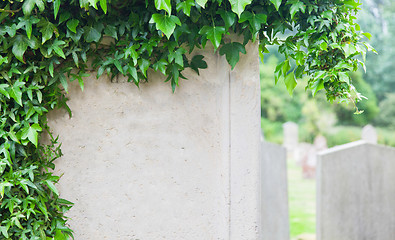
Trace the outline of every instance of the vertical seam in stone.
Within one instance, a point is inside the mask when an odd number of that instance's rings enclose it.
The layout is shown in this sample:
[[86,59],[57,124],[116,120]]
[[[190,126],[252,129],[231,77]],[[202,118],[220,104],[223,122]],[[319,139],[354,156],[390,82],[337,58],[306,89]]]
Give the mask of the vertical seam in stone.
[[232,123],[231,119],[232,115],[231,110],[232,112],[231,105],[231,94],[232,96],[231,87],[231,73],[229,69],[228,71],[228,98],[229,96],[228,102],[229,126],[228,124],[229,130],[229,144],[228,148],[229,172],[228,176],[229,178],[229,214],[228,212],[229,220],[229,240],[231,240],[232,219],[231,217],[232,205],[231,193],[232,179],[232,174],[231,176],[232,168],[232,157],[231,153],[232,137],[232,133],[231,131],[232,127]]

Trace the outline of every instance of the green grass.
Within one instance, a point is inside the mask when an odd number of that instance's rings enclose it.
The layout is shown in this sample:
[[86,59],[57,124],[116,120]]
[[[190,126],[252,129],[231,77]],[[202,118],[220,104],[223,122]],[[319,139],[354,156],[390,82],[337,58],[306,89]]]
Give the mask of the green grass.
[[315,214],[316,210],[315,193],[315,181],[311,179],[302,179],[302,170],[300,166],[296,166],[294,161],[288,160],[288,179],[289,197],[290,231],[291,239],[295,239],[295,237],[301,234],[306,233],[311,234],[315,234]]

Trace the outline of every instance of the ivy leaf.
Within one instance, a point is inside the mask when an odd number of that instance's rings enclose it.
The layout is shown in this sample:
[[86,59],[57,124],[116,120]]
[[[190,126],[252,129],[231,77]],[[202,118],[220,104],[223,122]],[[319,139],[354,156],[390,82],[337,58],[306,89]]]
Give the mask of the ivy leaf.
[[248,21],[250,26],[252,30],[253,38],[253,42],[255,42],[256,38],[256,34],[261,28],[262,24],[266,24],[267,20],[267,16],[264,14],[258,14],[252,13],[248,11],[244,11],[241,15],[239,21],[239,23],[244,23],[242,22]]
[[8,98],[10,98],[9,94],[7,90],[5,88],[9,87],[9,85],[7,84],[0,84],[0,94]]
[[13,42],[13,45],[12,52],[17,59],[24,63],[25,63],[23,56],[26,50],[27,50],[28,44],[26,40],[22,35],[18,35]]
[[208,0],[196,0],[196,3],[203,8],[205,8],[205,6]]
[[99,42],[101,37],[101,33],[95,28],[91,26],[88,26],[84,28],[84,35],[86,42],[90,43],[91,42]]
[[292,4],[290,8],[291,19],[293,19],[295,14],[300,10],[300,11],[304,13],[306,8],[306,7],[302,1],[294,1],[288,4]]
[[48,40],[52,38],[53,34],[58,32],[56,26],[50,22],[44,19],[40,19],[42,20],[38,23],[38,25],[40,28],[40,30],[39,30],[42,34],[42,44],[43,44]]
[[68,29],[73,32],[76,33],[77,33],[76,28],[78,26],[79,22],[80,21],[76,19],[73,19],[69,20],[66,24]]
[[153,64],[153,68],[155,71],[159,71],[158,70],[165,75],[166,75],[166,67],[168,64],[168,62],[164,59],[160,59],[160,60]]
[[118,40],[117,32],[117,28],[115,26],[111,25],[107,25],[104,31],[104,35],[105,34],[109,36],[113,37],[113,38]]
[[292,96],[294,88],[296,87],[297,83],[294,73],[295,72],[292,72],[290,73],[286,76],[284,81],[287,89],[290,95]]
[[55,20],[57,18],[57,14],[58,14],[60,8],[61,0],[54,0],[53,4],[54,6],[54,16]]
[[210,40],[213,45],[216,51],[221,43],[222,37],[225,33],[226,31],[224,27],[209,26],[205,25],[207,26],[203,26],[203,27],[199,32],[199,34],[205,34],[209,40]]
[[190,68],[194,70],[199,76],[199,69],[206,69],[208,67],[206,62],[203,60],[204,56],[202,55],[195,55],[192,59],[190,64]]
[[0,54],[0,66],[4,63],[8,63],[8,57],[2,57]]
[[29,16],[33,10],[35,6],[37,6],[41,12],[45,9],[45,6],[43,0],[26,0],[23,2],[22,9],[25,16]]
[[38,141],[38,132],[42,131],[42,129],[39,125],[39,124],[36,123],[28,127],[23,129],[22,132],[22,139],[27,139],[31,142],[37,147]]
[[[229,0],[229,1],[231,4],[232,11],[238,15],[240,19],[241,12],[242,13],[247,5],[251,4],[252,0]],[[281,3],[281,0],[280,1]]]
[[37,18],[33,16],[25,16],[22,18],[20,17],[18,18],[19,22],[17,26],[17,28],[25,27],[25,30],[29,39],[31,38],[32,29],[32,25],[38,23],[40,20]]
[[45,183],[51,191],[57,195],[58,197],[59,195],[59,193],[54,184],[53,181],[47,180],[46,179]]
[[107,13],[107,1],[105,0],[100,0],[100,5],[105,14]]
[[170,16],[171,14],[171,0],[155,0],[155,6],[157,10],[165,10]]
[[144,76],[147,77],[146,73],[150,65],[150,62],[148,60],[144,59],[140,59],[139,62],[139,67]]
[[191,7],[196,5],[194,0],[185,0],[187,1],[182,1],[177,4],[176,6],[176,10],[178,11],[182,10],[186,16],[187,14],[188,18],[190,15]]
[[271,3],[273,3],[277,11],[278,11],[280,6],[282,2],[282,0],[270,0]]
[[239,54],[240,52],[244,54],[246,53],[245,47],[240,43],[236,42],[231,42],[233,43],[228,43],[223,46],[219,51],[220,55],[226,55],[226,58],[228,62],[231,66],[232,68],[231,67],[232,71],[239,60]]
[[225,29],[229,29],[229,27],[233,26],[236,20],[236,14],[232,12],[223,10],[224,9],[221,9],[217,11],[217,14],[220,14],[221,17],[224,21],[225,25]]
[[181,26],[181,23],[178,17],[174,16],[170,16],[159,14],[153,14],[150,22],[152,23],[152,22],[156,23],[156,29],[161,31],[165,34],[168,39],[170,39],[170,37],[173,33],[176,26],[176,24],[180,26]]

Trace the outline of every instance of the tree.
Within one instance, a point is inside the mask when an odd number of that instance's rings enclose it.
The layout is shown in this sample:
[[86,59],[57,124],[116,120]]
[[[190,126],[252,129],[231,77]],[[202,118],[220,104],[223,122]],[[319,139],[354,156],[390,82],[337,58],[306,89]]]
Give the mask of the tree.
[[[41,132],[49,129],[46,123],[46,113],[55,107],[67,106],[65,94],[68,90],[68,81],[79,81],[82,90],[84,86],[83,79],[92,67],[99,76],[107,72],[112,78],[121,73],[137,85],[149,79],[147,73],[149,69],[162,72],[175,90],[183,76],[182,71],[188,67],[198,72],[207,66],[202,56],[194,55],[189,59],[187,54],[210,43],[219,54],[224,55],[232,68],[238,63],[240,53],[245,53],[245,45],[251,41],[259,41],[261,53],[266,51],[266,46],[276,44],[285,58],[276,68],[276,80],[283,79],[287,89],[291,94],[297,83],[297,79],[305,74],[309,76],[308,87],[315,93],[320,90],[325,90],[329,101],[339,99],[354,102],[361,97],[354,89],[347,72],[356,70],[361,62],[356,56],[370,49],[369,45],[361,41],[365,35],[354,22],[359,3],[353,0],[196,0],[2,0],[0,4],[0,107],[1,114],[0,149],[0,194],[2,203],[0,207],[0,229],[2,236],[8,239],[64,239],[72,235],[63,213],[71,207],[71,203],[59,198],[55,185],[59,178],[48,171],[54,168],[53,160],[62,155],[54,137],[49,145],[38,142]],[[224,40],[227,34],[237,34],[243,36],[244,42]],[[285,40],[278,37],[286,31],[291,33]],[[109,39],[109,44],[102,44],[104,39]]]

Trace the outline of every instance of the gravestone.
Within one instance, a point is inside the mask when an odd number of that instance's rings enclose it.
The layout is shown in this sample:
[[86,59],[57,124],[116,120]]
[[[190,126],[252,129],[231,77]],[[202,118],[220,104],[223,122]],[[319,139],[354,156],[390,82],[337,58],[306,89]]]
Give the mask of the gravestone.
[[287,157],[292,158],[294,159],[296,155],[295,153],[298,145],[298,126],[296,123],[292,122],[287,122],[283,124],[283,146],[286,148],[287,152]]
[[290,237],[289,232],[289,217],[288,206],[287,173],[286,151],[283,147],[270,143],[262,141],[262,159],[261,157],[262,164],[261,168],[262,176],[262,230],[263,240],[289,240]]
[[393,240],[395,236],[395,190],[394,186],[395,180],[395,149],[389,147],[367,143],[363,141],[359,141],[335,147],[322,152],[318,155],[317,176],[317,240]]
[[363,127],[361,136],[362,140],[363,140],[369,143],[377,144],[378,137],[377,134],[376,129],[371,125],[369,124],[364,127]]
[[213,49],[197,50],[192,54],[204,55],[209,68],[200,71],[200,76],[189,69],[183,73],[190,80],[180,81],[180,85],[173,94],[170,84],[163,82],[167,77],[155,72],[149,72],[149,81],[137,87],[120,79],[112,83],[107,77],[95,78],[95,73],[85,80],[85,87],[82,93],[77,82],[69,85],[68,104],[73,112],[71,119],[65,111],[52,112],[48,119],[55,136],[59,134],[64,156],[56,161],[56,174],[64,174],[57,185],[61,197],[76,203],[67,214],[77,240],[157,240],[161,239],[182,240],[220,239],[233,240],[249,239],[254,240],[261,239],[260,164],[260,101],[258,46],[250,43],[247,47],[248,54],[241,54],[239,64],[232,71],[224,56],[214,53]]

